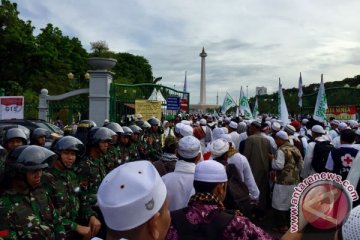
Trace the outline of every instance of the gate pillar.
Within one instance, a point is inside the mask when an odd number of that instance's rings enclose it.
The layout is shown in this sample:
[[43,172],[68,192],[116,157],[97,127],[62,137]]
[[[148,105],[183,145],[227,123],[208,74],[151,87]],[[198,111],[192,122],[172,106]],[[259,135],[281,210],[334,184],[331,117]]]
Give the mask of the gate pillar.
[[90,77],[89,94],[89,119],[93,120],[98,126],[102,126],[105,119],[109,119],[110,105],[110,86],[112,82],[113,77],[111,72],[107,70],[89,70]]
[[38,114],[38,119],[44,120],[47,121],[48,109],[48,104],[47,100],[48,94],[48,90],[46,89],[42,89],[40,94],[39,97]]

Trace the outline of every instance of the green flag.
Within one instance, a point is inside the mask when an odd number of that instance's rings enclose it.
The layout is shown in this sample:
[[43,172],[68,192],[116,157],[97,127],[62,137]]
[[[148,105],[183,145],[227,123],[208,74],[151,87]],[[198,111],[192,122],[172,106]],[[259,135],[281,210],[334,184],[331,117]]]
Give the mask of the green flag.
[[326,120],[326,111],[328,107],[324,84],[323,81],[323,74],[321,74],[321,81],[318,92],[317,99],[314,112],[313,118],[318,121],[323,122],[327,121]]
[[227,93],[226,92],[226,96],[225,96],[223,104],[221,108],[221,111],[224,115],[228,109],[229,110],[231,107],[235,107],[236,105],[236,103],[231,96]]
[[240,111],[244,116],[247,119],[253,119],[253,115],[252,115],[251,111],[247,98],[244,94],[242,89],[241,87],[240,97],[239,101]]

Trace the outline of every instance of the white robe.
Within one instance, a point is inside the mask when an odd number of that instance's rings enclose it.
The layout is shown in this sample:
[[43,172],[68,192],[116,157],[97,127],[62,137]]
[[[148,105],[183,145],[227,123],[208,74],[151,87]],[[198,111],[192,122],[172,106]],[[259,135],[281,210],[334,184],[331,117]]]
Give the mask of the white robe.
[[182,160],[178,160],[175,166],[175,171],[164,175],[162,178],[166,186],[167,190],[167,195],[169,199],[169,210],[172,211],[180,209],[186,207],[191,196],[195,194],[195,191],[193,185],[195,169],[195,163],[186,162]]
[[239,153],[236,153],[228,159],[228,163],[230,164],[234,164],[242,177],[242,180],[246,185],[249,191],[250,198],[253,200],[258,200],[260,193],[260,192],[257,186],[247,158]]

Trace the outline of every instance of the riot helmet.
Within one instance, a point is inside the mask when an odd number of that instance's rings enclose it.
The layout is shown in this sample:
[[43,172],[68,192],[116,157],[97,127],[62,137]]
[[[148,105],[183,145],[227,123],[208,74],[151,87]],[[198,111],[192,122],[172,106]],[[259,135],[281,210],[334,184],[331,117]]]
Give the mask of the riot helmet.
[[61,151],[66,150],[72,150],[76,152],[77,156],[82,157],[85,152],[85,147],[83,143],[78,139],[72,136],[67,136],[63,137],[58,140],[53,148],[53,149],[56,153],[60,155]]
[[95,127],[97,128],[93,128],[90,132],[90,144],[94,146],[95,145],[96,145],[101,141],[108,141],[110,142],[112,140],[112,136],[116,135],[116,133],[110,129],[105,127]]
[[14,128],[7,129],[7,130],[3,137],[3,143],[5,148],[9,151],[11,151],[13,148],[18,146],[19,145],[13,146],[9,146],[8,143],[13,139],[20,139],[20,140],[24,146],[25,145],[27,144],[27,137],[25,133],[22,129],[14,127]]
[[143,131],[142,130],[139,126],[135,125],[132,125],[128,127],[132,130],[132,132],[135,134],[142,134]]
[[124,133],[124,131],[122,127],[120,126],[121,125],[115,122],[109,122],[105,124],[104,124],[103,128],[104,127],[108,128],[118,134]]
[[124,133],[122,135],[126,136],[130,136],[134,133],[133,132],[130,127],[125,126],[123,127]]
[[48,137],[50,136],[50,132],[46,129],[42,128],[38,128],[34,129],[30,135],[30,144],[33,145],[39,145],[38,138],[43,137],[47,138]]
[[7,163],[10,169],[18,173],[22,173],[35,170],[44,169],[52,165],[52,163],[57,157],[55,153],[43,147],[34,145],[23,145],[25,146],[20,146],[16,148],[10,152],[7,158]]

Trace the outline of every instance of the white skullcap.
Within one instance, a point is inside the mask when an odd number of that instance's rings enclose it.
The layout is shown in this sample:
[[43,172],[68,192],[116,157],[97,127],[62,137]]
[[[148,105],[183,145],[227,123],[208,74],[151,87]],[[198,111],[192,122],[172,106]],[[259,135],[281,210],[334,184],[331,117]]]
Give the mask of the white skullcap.
[[349,127],[348,126],[345,122],[341,122],[340,124],[339,122],[338,128],[340,131],[345,129]]
[[206,125],[207,123],[206,119],[202,118],[200,121],[200,125]]
[[349,120],[348,123],[352,129],[357,128],[359,127],[359,123],[357,121],[353,120]]
[[231,122],[231,118],[227,117],[224,119],[224,121],[227,125],[228,124]]
[[321,134],[325,134],[325,131],[322,126],[318,125],[314,125],[311,129],[311,131],[317,133]]
[[286,125],[284,129],[288,134],[293,135],[296,131],[295,127],[289,124],[287,125]]
[[269,126],[270,128],[272,124],[271,121],[268,120],[264,122]]
[[235,145],[230,135],[228,134],[221,134],[220,138],[225,140],[229,143],[233,144],[231,145],[234,146]]
[[165,127],[168,122],[167,120],[164,120],[162,126],[164,129]]
[[181,138],[178,145],[178,154],[182,157],[189,159],[194,158],[197,156],[200,151],[200,141],[196,138],[192,136],[186,136],[182,138]]
[[305,118],[306,119],[302,119],[302,124],[304,124],[304,125],[308,123],[309,121],[309,120]]
[[229,125],[229,127],[233,129],[237,129],[238,125],[236,122],[232,121],[231,121]]
[[224,134],[224,129],[222,128],[215,128],[212,132],[212,136],[213,140],[219,139],[222,134]]
[[222,128],[224,132],[224,134],[228,134],[228,129],[229,128],[223,127]]
[[143,115],[142,117],[142,114],[138,113],[137,115],[136,113],[136,118],[138,119],[142,119]]
[[279,138],[286,141],[290,139],[289,138],[288,135],[285,131],[281,130],[276,133],[276,137],[280,137]]
[[225,168],[222,164],[216,161],[212,160],[207,160],[201,162],[196,165],[195,169],[194,180],[204,182],[209,182],[218,183],[227,182],[227,176]]
[[360,136],[360,129],[357,129],[355,132],[355,134]]
[[97,201],[104,218],[106,225],[111,229],[117,231],[124,231],[133,229],[143,224],[153,217],[161,208],[165,200],[167,193],[166,187],[154,166],[148,161],[134,161],[119,166],[106,175],[99,187],[97,194]]
[[226,153],[229,149],[229,142],[225,139],[221,138],[212,142],[211,149],[210,149],[212,156],[216,158],[217,157],[221,156]]
[[339,125],[340,122],[337,120],[332,120],[330,123],[330,124]]
[[191,126],[187,125],[183,125],[181,129],[180,130],[180,134],[182,137],[189,136],[193,136],[193,128]]
[[277,132],[280,131],[281,127],[281,125],[277,122],[273,122],[271,127],[272,129],[273,130]]
[[180,129],[185,125],[182,123],[177,123],[175,126],[175,132],[179,134],[180,134]]
[[190,126],[191,125],[191,121],[186,120],[182,120],[181,122],[182,124]]
[[349,216],[345,222],[342,227],[342,236],[344,240],[358,240],[360,235],[360,206],[357,206],[351,210]]

